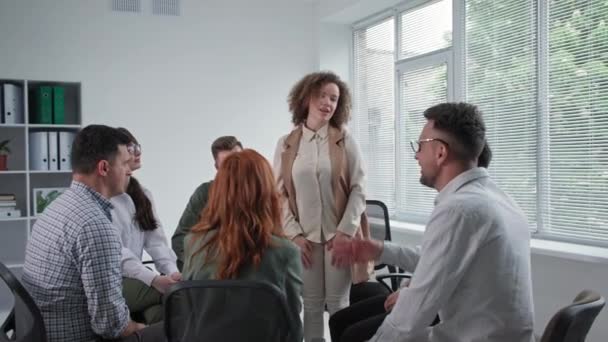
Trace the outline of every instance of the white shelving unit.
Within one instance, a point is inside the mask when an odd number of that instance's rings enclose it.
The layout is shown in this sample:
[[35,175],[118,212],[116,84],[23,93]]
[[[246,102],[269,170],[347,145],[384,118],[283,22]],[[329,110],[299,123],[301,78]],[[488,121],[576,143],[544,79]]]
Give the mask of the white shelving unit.
[[[8,171],[0,171],[0,193],[12,193],[16,195],[17,209],[21,210],[21,217],[9,218],[0,218],[0,261],[12,269],[16,273],[20,275],[24,260],[26,244],[32,227],[36,219],[33,202],[33,188],[63,188],[68,187],[71,181],[71,170],[63,170],[51,171],[30,169],[29,138],[31,132],[46,131],[59,132],[63,131],[76,132],[81,128],[82,119],[81,100],[81,84],[77,82],[46,81],[4,79],[0,78],[0,84],[10,83],[19,86],[22,90],[24,114],[22,123],[0,124],[0,140],[11,139],[9,146],[12,151],[8,158]],[[34,103],[32,93],[38,86],[62,86],[65,91],[64,99],[65,119],[64,124],[43,124],[33,123]]]

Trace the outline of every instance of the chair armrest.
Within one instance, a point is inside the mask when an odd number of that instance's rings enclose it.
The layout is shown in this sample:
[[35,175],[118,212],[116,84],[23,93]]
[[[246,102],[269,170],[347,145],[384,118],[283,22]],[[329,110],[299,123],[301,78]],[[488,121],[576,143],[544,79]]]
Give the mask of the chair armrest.
[[[412,275],[411,273],[390,273],[386,274],[377,275],[376,280],[381,284],[387,288],[390,292],[394,292],[398,289],[398,285],[395,286],[394,284],[396,284],[396,280],[401,279],[411,279]],[[386,279],[390,279],[392,281],[393,285],[393,287],[389,286],[385,281]]]

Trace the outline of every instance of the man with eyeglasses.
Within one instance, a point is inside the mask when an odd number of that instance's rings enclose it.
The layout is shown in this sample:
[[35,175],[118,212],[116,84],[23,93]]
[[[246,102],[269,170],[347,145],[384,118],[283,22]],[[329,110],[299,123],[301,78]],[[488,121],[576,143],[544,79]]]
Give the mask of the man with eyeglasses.
[[141,146],[140,144],[136,143],[130,143],[127,147],[128,152],[132,155],[135,156],[140,156],[142,151]]
[[[414,273],[408,288],[401,289],[386,306],[390,312],[370,341],[422,341],[443,342],[464,341],[533,342],[533,309],[530,264],[529,227],[525,215],[518,205],[491,180],[485,168],[478,167],[479,156],[486,165],[491,157],[489,146],[482,156],[485,144],[485,127],[481,114],[476,106],[464,103],[443,103],[427,109],[423,114],[427,120],[418,140],[410,142],[421,169],[420,182],[438,191],[433,212],[427,224],[420,248],[411,248],[377,240],[352,240],[334,246],[334,263],[344,265],[376,259],[383,263],[395,265]],[[442,323],[430,327],[438,312]]]

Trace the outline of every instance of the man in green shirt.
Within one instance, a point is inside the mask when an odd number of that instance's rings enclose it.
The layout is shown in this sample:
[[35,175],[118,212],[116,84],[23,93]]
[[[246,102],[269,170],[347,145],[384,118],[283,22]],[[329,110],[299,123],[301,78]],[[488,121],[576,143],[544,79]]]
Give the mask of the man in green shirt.
[[[203,210],[207,203],[210,187],[214,181],[209,181],[199,185],[191,196],[187,205],[180,219],[177,227],[171,241],[173,249],[177,256],[177,265],[181,273],[184,262],[184,239],[191,229],[199,220]],[[243,147],[240,141],[234,136],[223,136],[216,139],[212,144],[211,149],[215,164],[217,170],[225,158],[229,156],[231,153],[241,151]]]

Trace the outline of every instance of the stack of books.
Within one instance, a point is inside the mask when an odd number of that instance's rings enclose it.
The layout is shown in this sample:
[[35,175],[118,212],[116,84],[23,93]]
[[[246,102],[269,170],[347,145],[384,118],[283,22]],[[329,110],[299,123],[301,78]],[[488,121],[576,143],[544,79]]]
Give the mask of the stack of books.
[[0,194],[0,219],[3,219],[19,217],[21,216],[21,211],[16,208],[16,196],[13,194]]

